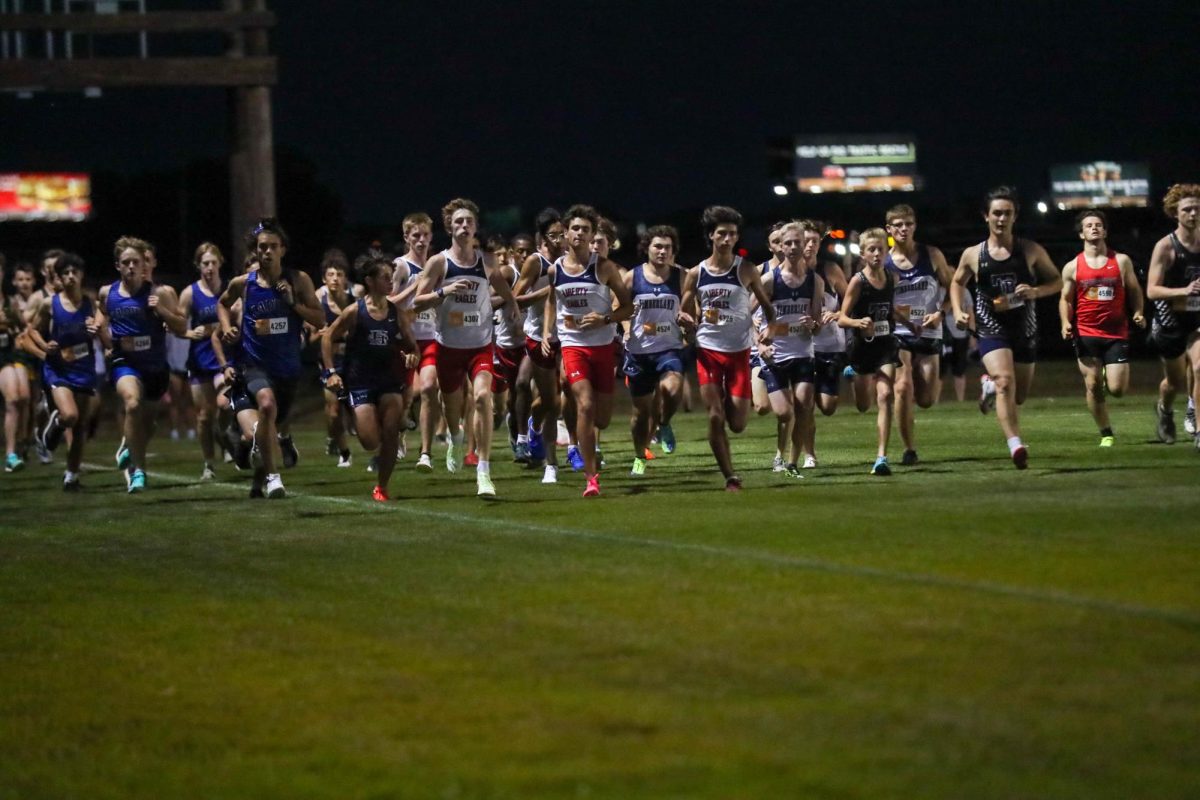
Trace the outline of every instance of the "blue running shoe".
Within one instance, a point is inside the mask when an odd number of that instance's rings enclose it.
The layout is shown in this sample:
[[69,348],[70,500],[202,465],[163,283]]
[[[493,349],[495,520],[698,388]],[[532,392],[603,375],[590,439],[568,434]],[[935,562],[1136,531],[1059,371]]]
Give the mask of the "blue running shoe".
[[659,439],[663,452],[667,454],[673,453],[676,448],[676,439],[672,428],[670,424],[662,424],[659,428]]
[[871,474],[878,476],[891,476],[891,471],[886,457],[880,455],[876,460],[871,470]]
[[145,474],[141,469],[137,469],[131,474],[128,489],[128,493],[139,493],[144,490],[146,481]]
[[584,461],[578,447],[574,445],[568,446],[567,457],[571,467],[575,471],[580,471],[584,469]]
[[118,469],[126,469],[130,466],[131,460],[131,455],[129,449],[126,447],[122,447],[116,454],[115,458]]
[[843,377],[850,379],[854,378],[857,374],[853,367],[847,364],[843,371]]
[[5,472],[11,473],[21,470],[25,465],[23,460],[14,452],[7,455],[4,468]]
[[539,431],[535,430],[532,417],[530,417],[527,426],[527,431],[529,439],[528,446],[528,457],[534,461],[542,461],[546,458],[546,453],[543,439]]

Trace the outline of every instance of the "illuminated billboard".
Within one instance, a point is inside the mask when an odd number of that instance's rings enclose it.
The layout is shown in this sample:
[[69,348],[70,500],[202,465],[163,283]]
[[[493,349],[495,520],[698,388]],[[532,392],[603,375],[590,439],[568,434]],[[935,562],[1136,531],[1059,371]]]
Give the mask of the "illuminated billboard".
[[1137,162],[1093,161],[1095,162],[1054,165],[1051,169],[1052,200],[1060,210],[1094,207],[1145,207],[1149,205],[1150,178],[1148,164]]
[[915,137],[907,134],[870,134],[866,135],[811,136],[797,137],[794,144],[793,175],[800,192],[912,191],[921,188],[921,180],[917,172]]
[[0,221],[82,221],[88,218],[92,210],[90,176],[85,173],[0,173]]

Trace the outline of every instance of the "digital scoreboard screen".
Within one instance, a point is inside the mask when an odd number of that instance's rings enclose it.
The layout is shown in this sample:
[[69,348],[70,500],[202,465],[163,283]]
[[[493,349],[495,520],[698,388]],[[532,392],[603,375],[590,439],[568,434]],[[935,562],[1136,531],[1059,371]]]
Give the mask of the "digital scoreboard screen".
[[1149,205],[1150,180],[1149,168],[1146,163],[1132,162],[1092,161],[1094,162],[1054,165],[1051,169],[1051,186],[1053,203],[1061,210],[1095,207],[1145,207]]
[[0,173],[0,221],[85,221],[92,211],[90,176],[85,173]]
[[907,134],[872,134],[868,135],[815,136],[797,137],[794,144],[793,176],[800,192],[914,191],[921,188],[921,179],[917,172],[915,137]]

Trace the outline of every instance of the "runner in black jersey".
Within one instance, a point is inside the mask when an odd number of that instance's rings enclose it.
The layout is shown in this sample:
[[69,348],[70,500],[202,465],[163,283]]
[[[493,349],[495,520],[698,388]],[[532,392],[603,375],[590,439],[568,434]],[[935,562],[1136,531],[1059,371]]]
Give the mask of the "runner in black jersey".
[[896,366],[898,362],[895,329],[894,295],[896,279],[884,266],[888,245],[888,235],[883,229],[873,228],[861,234],[859,243],[863,267],[848,283],[838,324],[853,331],[854,337],[849,350],[849,364],[854,368],[855,398],[859,412],[866,412],[871,404],[869,396],[870,380],[874,376],[878,410],[877,417],[878,451],[871,473],[882,477],[892,474],[887,459],[887,447],[890,436],[894,400],[893,387]]
[[[964,250],[954,277],[954,283],[964,288],[971,279],[976,280],[975,310],[979,347],[985,368],[995,385],[997,419],[1006,438],[1012,460],[1018,469],[1025,469],[1029,456],[1020,436],[1017,406],[1023,403],[1031,385],[1036,360],[1037,340],[1036,299],[1059,294],[1062,285],[1061,276],[1043,247],[1035,242],[1016,238],[1012,230],[1019,211],[1017,192],[1010,187],[1002,186],[990,191],[985,198],[982,214],[990,232],[986,241]],[[953,291],[951,295],[957,325],[966,326],[972,315],[962,307],[961,292]]]
[[[1157,242],[1152,253],[1148,274],[1146,295],[1155,307],[1152,334],[1163,364],[1164,378],[1159,387],[1159,400],[1156,406],[1158,439],[1167,443],[1174,443],[1176,433],[1172,408],[1175,395],[1186,387],[1186,369],[1190,366],[1193,373],[1191,405],[1200,404],[1200,387],[1193,378],[1200,367],[1200,184],[1174,184],[1168,191],[1163,200],[1164,212],[1178,223],[1175,230]],[[1200,450],[1200,437],[1196,437],[1195,446]]]

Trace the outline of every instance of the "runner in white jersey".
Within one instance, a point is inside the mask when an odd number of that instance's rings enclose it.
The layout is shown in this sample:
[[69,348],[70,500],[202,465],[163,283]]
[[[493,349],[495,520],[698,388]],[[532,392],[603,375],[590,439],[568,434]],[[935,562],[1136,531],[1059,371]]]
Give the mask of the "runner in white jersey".
[[[742,481],[733,470],[726,428],[738,434],[745,429],[751,401],[749,354],[752,341],[750,298],[752,294],[763,308],[768,325],[775,321],[774,311],[761,283],[758,267],[734,254],[743,219],[740,213],[730,207],[710,206],[702,214],[702,226],[711,246],[710,256],[688,272],[684,285],[683,308],[697,320],[697,367],[701,393],[709,414],[708,439],[728,491],[740,492]],[[769,330],[759,341],[770,344]]]
[[[558,342],[556,333],[551,333],[551,353],[545,356],[542,349],[545,324],[546,297],[550,294],[549,269],[561,254],[566,231],[560,213],[552,208],[545,208],[536,218],[537,251],[527,256],[520,266],[520,277],[514,291],[519,306],[525,309],[524,328],[527,358],[522,362],[513,391],[515,412],[519,425],[525,425],[525,433],[518,433],[517,453],[532,465],[546,463],[542,483],[555,483],[557,479],[556,431],[559,414],[559,393]],[[537,391],[536,400],[533,393],[535,387]]]
[[[761,373],[763,364],[756,345],[751,348],[750,364],[753,407],[758,415],[762,416],[771,412],[772,408],[766,383]],[[782,242],[782,228],[789,223],[785,221],[776,221],[769,229],[767,242],[771,257],[759,265],[760,280],[781,264],[783,259]],[[773,462],[773,472],[783,472],[786,466],[784,457],[791,434],[791,422],[777,418],[776,437],[777,450]],[[755,306],[752,316],[755,334],[761,332],[765,324],[761,307]]]
[[657,399],[661,397],[660,438],[665,452],[673,452],[675,444],[671,421],[681,401],[683,378],[682,346],[683,340],[681,326],[694,330],[695,320],[681,309],[683,271],[673,262],[679,243],[679,234],[673,226],[660,225],[649,228],[643,237],[646,262],[631,269],[623,277],[631,295],[635,310],[630,322],[623,367],[632,399],[631,431],[633,440],[634,458],[631,474],[638,477],[645,474],[645,455],[648,449]]
[[[513,406],[514,393],[509,390],[516,384],[520,366],[525,357],[525,337],[523,329],[523,315],[518,312],[510,315],[497,294],[493,294],[494,379],[493,384],[494,408],[494,428],[498,428],[501,421],[507,416],[510,444],[514,457],[514,462],[518,460],[516,441],[517,431],[520,427]],[[505,240],[497,238],[489,241],[489,245],[498,262],[501,275],[510,288],[514,288],[519,278],[519,273]],[[525,255],[532,249],[532,240],[526,237],[528,249]]]
[[575,204],[562,216],[567,230],[567,249],[548,272],[552,289],[547,298],[543,332],[542,353],[548,356],[553,353],[551,321],[556,325],[561,346],[563,370],[577,407],[576,433],[583,459],[587,483],[583,497],[594,497],[600,494],[598,467],[595,442],[596,430],[604,430],[611,420],[615,382],[615,325],[632,316],[633,307],[617,265],[590,252],[592,239],[601,217],[593,207]]
[[394,261],[393,294],[390,299],[409,312],[413,337],[417,340],[419,361],[417,369],[408,371],[410,389],[417,391],[419,401],[418,424],[420,435],[420,454],[416,467],[420,471],[432,471],[432,444],[441,414],[436,359],[436,329],[437,311],[432,307],[417,311],[414,305],[418,282],[426,265],[432,236],[432,219],[424,212],[414,212],[407,215],[402,222],[402,231],[408,250]]
[[901,204],[889,209],[885,216],[886,227],[894,242],[884,266],[897,278],[894,301],[897,317],[896,333],[900,366],[896,372],[894,390],[896,419],[904,448],[901,464],[910,467],[918,463],[914,427],[914,402],[922,408],[930,408],[935,400],[934,389],[938,385],[943,323],[949,309],[948,291],[953,275],[941,250],[915,241],[916,212],[910,205]]
[[[819,258],[822,227],[817,222],[808,221],[805,233],[805,261],[823,277],[825,290],[822,298],[820,327],[814,336],[814,365],[816,396],[815,404],[823,416],[830,416],[837,412],[846,361],[846,333],[839,324],[841,303],[847,287],[847,280],[841,267],[836,261]],[[815,424],[807,433],[803,443],[804,457],[801,469],[817,467],[815,451]]]
[[493,376],[492,309],[492,290],[496,293],[511,314],[516,314],[516,305],[510,287],[502,278],[493,257],[474,246],[479,209],[472,201],[457,197],[443,208],[443,221],[452,240],[450,248],[432,257],[421,274],[416,292],[415,308],[419,311],[436,307],[438,311],[436,359],[439,384],[442,392],[443,410],[451,437],[446,459],[447,471],[457,472],[464,437],[461,426],[464,383],[469,377],[474,404],[478,460],[476,474],[478,496],[495,497],[495,488],[490,477],[490,454],[492,435],[492,380]]
[[809,268],[805,255],[805,228],[797,221],[780,228],[783,262],[762,278],[764,292],[770,297],[776,320],[769,328],[770,343],[757,345],[762,364],[761,373],[766,383],[771,406],[781,428],[791,429],[789,452],[785,469],[792,478],[802,477],[798,465],[806,435],[813,424],[814,386],[814,352],[813,335],[820,326],[819,304],[824,294],[824,280]]

